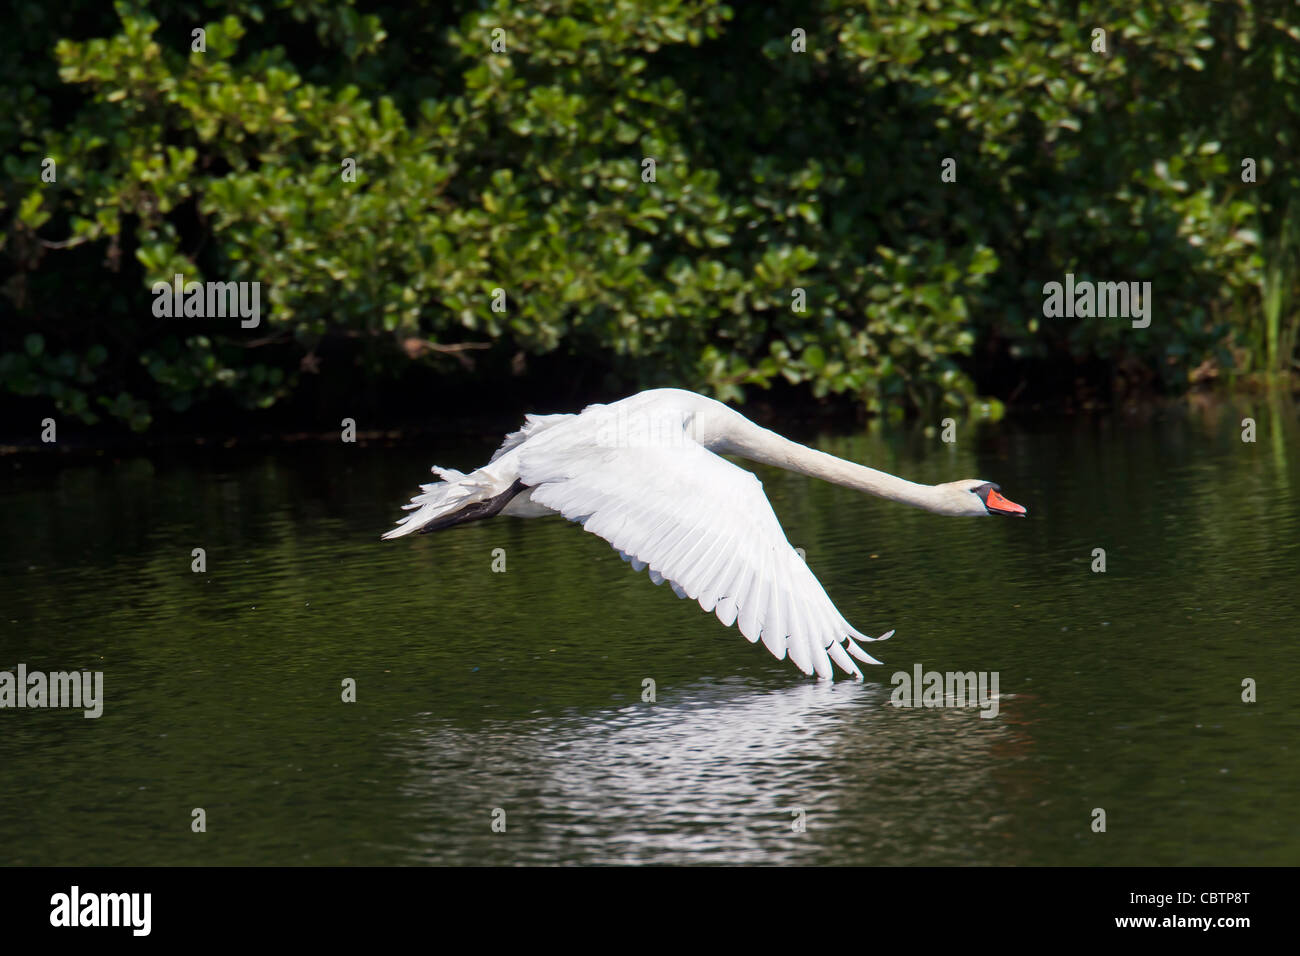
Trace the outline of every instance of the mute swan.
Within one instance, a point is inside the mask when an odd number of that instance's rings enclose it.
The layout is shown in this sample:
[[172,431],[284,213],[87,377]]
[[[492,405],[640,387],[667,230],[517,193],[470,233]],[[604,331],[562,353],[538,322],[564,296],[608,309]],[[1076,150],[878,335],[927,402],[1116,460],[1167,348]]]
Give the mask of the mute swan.
[[808,475],[947,516],[1026,515],[1026,509],[1002,496],[998,484],[970,479],[931,485],[918,484],[808,448],[763,428],[719,402],[688,391],[662,387],[606,405],[591,405],[578,414],[528,415],[522,428],[508,435],[488,464],[469,474],[434,466],[440,481],[428,484],[403,508],[412,511],[382,538],[429,532],[499,514],[530,518],[558,513],[608,541],[638,571],[647,566],[655,585],[667,580],[679,597],[695,599],[727,627],[738,619],[740,632],[752,643],[761,639],[778,660],[788,656],[805,673],[832,680],[831,661],[860,681],[864,677],[853,660],[880,664],[856,643],[887,639],[893,630],[875,639],[859,633],[841,616],[810,569],[789,544],[756,476],[719,456],[729,454]]

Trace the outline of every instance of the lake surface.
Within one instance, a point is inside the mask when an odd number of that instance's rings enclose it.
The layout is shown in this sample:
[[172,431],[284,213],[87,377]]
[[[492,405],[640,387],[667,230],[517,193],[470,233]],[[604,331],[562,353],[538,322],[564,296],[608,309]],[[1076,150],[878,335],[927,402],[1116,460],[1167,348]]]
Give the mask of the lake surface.
[[[812,436],[768,423],[826,451],[925,482],[985,477],[1030,511],[1029,519],[945,519],[783,472],[755,467],[785,528],[844,615],[867,634],[898,628],[864,682],[817,683],[627,566],[605,542],[562,520],[498,519],[428,536],[378,542],[433,463],[464,469],[485,462],[497,439],[198,451],[58,464],[24,455],[0,459],[0,669],[103,671],[103,716],[92,720],[73,710],[0,709],[0,864],[1206,864],[1300,864],[1300,426],[1294,406],[1265,402],[963,427],[954,446],[914,429]],[[893,707],[891,674],[927,670],[997,672],[1001,697],[992,720],[975,709]],[[1241,442],[1244,415],[1258,421],[1257,442]],[[206,573],[191,571],[192,549],[206,550]],[[1257,703],[1242,702],[1244,679],[1257,680]],[[206,811],[206,833],[191,832],[194,808]],[[356,681],[356,703],[340,699],[347,678]],[[1094,809],[1105,810],[1106,832],[1093,832]],[[1093,571],[1095,548],[1105,549],[1106,572]]]

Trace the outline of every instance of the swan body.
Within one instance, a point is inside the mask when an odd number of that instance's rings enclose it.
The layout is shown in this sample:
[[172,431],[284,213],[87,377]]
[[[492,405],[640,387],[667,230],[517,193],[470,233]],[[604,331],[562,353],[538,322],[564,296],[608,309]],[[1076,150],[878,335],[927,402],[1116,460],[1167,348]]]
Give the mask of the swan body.
[[859,681],[864,677],[854,661],[880,664],[859,645],[888,638],[893,630],[874,639],[856,631],[839,613],[809,568],[788,542],[756,476],[720,456],[727,454],[816,477],[939,514],[953,516],[1024,515],[1026,510],[1001,496],[997,485],[976,478],[933,485],[918,484],[803,446],[757,425],[722,403],[682,389],[652,389],[606,405],[591,405],[578,414],[528,415],[522,428],[508,435],[488,464],[468,474],[434,466],[439,481],[425,485],[405,508],[410,512],[384,539],[431,531],[500,514],[524,518],[560,514],[609,542],[638,571],[648,566],[655,585],[667,581],[680,598],[692,598],[727,626],[735,623],[751,643],[761,640],[779,660],[787,655],[805,673],[832,680],[832,663]]

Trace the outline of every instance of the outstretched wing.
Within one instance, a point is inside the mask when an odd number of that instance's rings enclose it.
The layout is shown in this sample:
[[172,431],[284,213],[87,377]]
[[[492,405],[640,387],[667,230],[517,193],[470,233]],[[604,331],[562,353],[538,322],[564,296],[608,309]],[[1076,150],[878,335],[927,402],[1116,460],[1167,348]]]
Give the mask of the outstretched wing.
[[788,655],[804,673],[831,679],[831,661],[861,681],[863,675],[851,658],[878,665],[854,640],[874,641],[854,629],[839,613],[812,572],[788,542],[756,476],[718,456],[690,439],[668,447],[611,447],[563,441],[544,442],[521,449],[519,478],[531,488],[532,501],[553,509],[609,542],[638,570],[648,565],[655,584],[668,580],[679,597],[694,599],[727,626],[739,620],[739,629],[750,642],[761,640],[779,660]]

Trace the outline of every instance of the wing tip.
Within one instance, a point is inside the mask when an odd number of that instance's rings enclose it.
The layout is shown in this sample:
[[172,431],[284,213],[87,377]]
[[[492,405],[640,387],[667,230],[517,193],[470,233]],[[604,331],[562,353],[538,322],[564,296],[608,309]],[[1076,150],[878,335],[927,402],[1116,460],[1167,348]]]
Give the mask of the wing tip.
[[861,662],[879,666],[883,666],[883,662],[876,659],[866,652],[854,641],[852,637],[845,637],[845,641],[848,653]]

